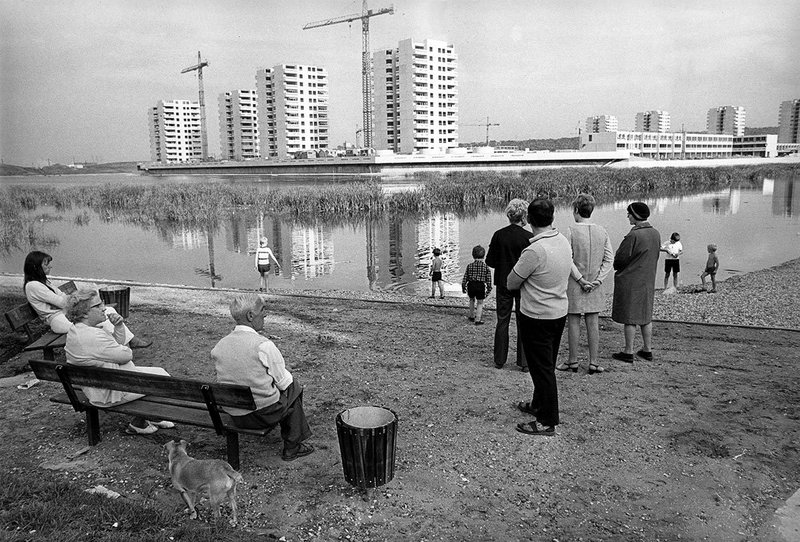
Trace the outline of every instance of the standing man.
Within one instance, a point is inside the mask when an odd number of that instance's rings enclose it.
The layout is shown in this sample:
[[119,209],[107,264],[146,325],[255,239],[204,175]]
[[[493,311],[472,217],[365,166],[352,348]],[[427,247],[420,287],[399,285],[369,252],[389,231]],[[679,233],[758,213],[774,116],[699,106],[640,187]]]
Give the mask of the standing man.
[[555,426],[559,424],[558,394],[555,373],[556,361],[568,310],[567,288],[572,266],[572,253],[569,241],[553,227],[554,206],[551,200],[537,197],[528,207],[528,222],[532,225],[533,237],[507,278],[507,287],[512,290],[521,290],[519,319],[523,344],[534,389],[531,401],[518,403],[518,409],[536,417],[534,421],[517,424],[517,431],[532,435],[555,436]]
[[494,233],[490,243],[485,263],[494,269],[494,283],[496,287],[496,313],[497,319],[494,340],[494,364],[497,369],[501,369],[506,362],[509,343],[509,327],[512,309],[516,303],[517,345],[516,351],[517,363],[521,370],[528,369],[520,334],[519,318],[520,302],[520,291],[509,291],[506,282],[507,276],[518,260],[522,252],[528,245],[533,234],[525,228],[528,202],[521,199],[512,199],[508,204],[505,211],[510,224]]
[[647,222],[651,209],[643,202],[633,202],[627,208],[627,217],[632,227],[630,231],[623,239],[615,255],[613,265],[615,272],[612,311],[612,320],[624,325],[624,334],[625,346],[623,351],[612,354],[612,358],[628,363],[634,363],[633,346],[637,324],[640,328],[643,342],[643,348],[635,354],[646,361],[654,360],[651,349],[652,329],[652,319],[657,268],[660,248],[660,233]]
[[237,325],[231,333],[219,341],[212,350],[211,356],[215,364],[218,382],[250,386],[257,408],[253,411],[229,407],[225,408],[237,427],[249,429],[271,429],[280,424],[284,444],[282,459],[286,462],[310,454],[315,450],[312,446],[303,443],[311,434],[303,409],[302,398],[303,390],[286,368],[284,358],[273,342],[259,333],[263,329],[266,306],[264,301],[258,294],[240,294],[230,303],[230,312]]

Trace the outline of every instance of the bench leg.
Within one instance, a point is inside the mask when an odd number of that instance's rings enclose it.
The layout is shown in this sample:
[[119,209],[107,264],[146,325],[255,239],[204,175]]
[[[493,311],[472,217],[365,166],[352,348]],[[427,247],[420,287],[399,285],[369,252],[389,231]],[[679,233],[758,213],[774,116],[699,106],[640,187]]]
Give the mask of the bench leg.
[[239,460],[239,446],[238,433],[231,431],[226,431],[227,445],[227,454],[228,462],[234,470],[239,470],[240,465]]
[[94,408],[88,408],[85,415],[86,419],[88,440],[90,446],[95,446],[100,442],[99,415],[98,410]]

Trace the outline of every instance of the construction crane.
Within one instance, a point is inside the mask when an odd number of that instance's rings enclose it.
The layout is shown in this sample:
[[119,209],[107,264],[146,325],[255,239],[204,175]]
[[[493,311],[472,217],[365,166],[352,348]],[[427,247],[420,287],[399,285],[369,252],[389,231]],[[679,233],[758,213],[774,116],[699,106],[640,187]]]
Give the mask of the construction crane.
[[201,143],[202,161],[208,161],[208,149],[206,123],[203,78],[203,68],[210,64],[206,61],[201,60],[201,54],[198,50],[198,62],[196,65],[188,67],[182,70],[181,73],[186,73],[192,71],[198,71],[199,97],[200,117],[201,127]]
[[373,114],[372,99],[372,84],[369,39],[369,18],[384,14],[394,14],[393,6],[374,11],[367,8],[367,0],[362,0],[362,13],[343,16],[305,24],[304,30],[346,22],[350,23],[357,20],[361,20],[362,26],[362,88],[363,110],[363,123],[364,143],[367,148],[372,147],[373,141],[373,129],[372,118]]
[[500,126],[500,124],[498,123],[491,123],[489,122],[489,118],[487,115],[485,123],[471,124],[466,124],[463,126],[478,126],[485,127],[486,129],[486,146],[490,145],[489,144],[489,127],[492,126]]

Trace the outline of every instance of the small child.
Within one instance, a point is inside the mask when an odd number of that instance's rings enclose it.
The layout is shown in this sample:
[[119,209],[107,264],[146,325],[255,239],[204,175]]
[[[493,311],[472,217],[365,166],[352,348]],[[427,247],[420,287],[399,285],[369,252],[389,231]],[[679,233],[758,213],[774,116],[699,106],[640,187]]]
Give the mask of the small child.
[[437,285],[438,285],[440,293],[440,298],[444,300],[444,282],[442,278],[442,267],[443,263],[441,257],[441,250],[438,248],[434,248],[433,253],[434,257],[432,263],[430,271],[431,283],[431,293],[430,297],[431,299],[435,298],[435,293]]
[[660,251],[666,253],[665,264],[664,290],[667,289],[670,273],[671,272],[673,276],[673,285],[677,290],[678,284],[678,275],[680,271],[680,262],[679,258],[683,251],[679,233],[674,231],[671,236],[669,242],[666,242],[661,245]]
[[485,297],[491,292],[492,285],[491,274],[484,260],[486,252],[482,245],[477,245],[472,250],[472,254],[474,261],[468,265],[462,280],[462,292],[468,294],[470,302],[469,307],[469,320],[474,321],[475,325],[483,325],[482,316],[483,306]]
[[711,287],[710,293],[716,293],[716,274],[719,267],[719,261],[716,252],[718,247],[714,244],[710,244],[707,246],[708,256],[704,272],[700,276],[704,290],[706,289],[705,276],[711,276]]

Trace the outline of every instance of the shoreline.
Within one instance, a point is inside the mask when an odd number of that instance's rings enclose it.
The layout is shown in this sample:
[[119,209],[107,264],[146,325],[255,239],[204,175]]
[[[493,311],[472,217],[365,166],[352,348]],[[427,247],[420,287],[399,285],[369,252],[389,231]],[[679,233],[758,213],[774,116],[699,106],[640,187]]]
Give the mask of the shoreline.
[[[699,284],[682,284],[674,294],[666,294],[661,290],[656,290],[653,319],[657,322],[735,326],[800,331],[800,291],[795,287],[800,280],[800,257],[769,268],[734,276],[718,282],[717,293],[713,294],[701,292]],[[157,284],[66,276],[52,276],[55,281],[72,280],[85,283],[131,286],[131,305],[145,305],[178,308],[194,313],[227,314],[227,300],[231,293],[254,291],[243,289],[198,287],[182,285]],[[466,307],[467,299],[463,297],[430,300],[426,297],[408,296],[384,292],[345,290],[293,290],[271,289],[266,297],[295,297],[366,301],[391,304],[454,307]],[[0,274],[0,289],[21,287],[22,274]],[[495,297],[487,298],[484,310],[495,311]],[[607,301],[607,310],[601,313],[601,318],[610,318],[611,298],[609,294]]]

